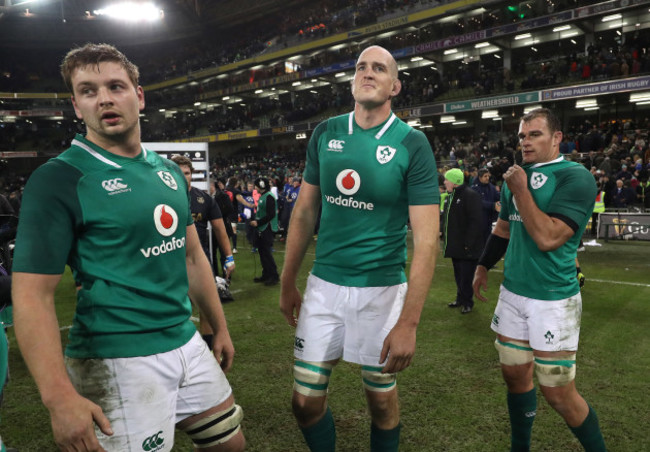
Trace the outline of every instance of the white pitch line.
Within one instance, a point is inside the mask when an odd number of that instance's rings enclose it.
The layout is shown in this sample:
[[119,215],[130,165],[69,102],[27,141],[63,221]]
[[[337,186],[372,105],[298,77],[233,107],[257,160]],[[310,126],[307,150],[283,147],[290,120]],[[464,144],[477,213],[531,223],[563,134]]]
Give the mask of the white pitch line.
[[[643,287],[650,287],[650,284],[621,281],[608,280],[588,278],[587,281],[591,282],[595,282],[609,284],[615,284],[632,286]],[[66,326],[60,327],[60,331],[71,329],[71,324]],[[189,319],[196,323],[199,319],[193,316]],[[451,266],[443,264],[437,264],[437,266],[446,267],[452,268]],[[492,269],[491,272],[497,272],[501,273],[504,271],[497,269]],[[235,293],[242,292],[242,288],[235,291],[231,291],[231,293]]]

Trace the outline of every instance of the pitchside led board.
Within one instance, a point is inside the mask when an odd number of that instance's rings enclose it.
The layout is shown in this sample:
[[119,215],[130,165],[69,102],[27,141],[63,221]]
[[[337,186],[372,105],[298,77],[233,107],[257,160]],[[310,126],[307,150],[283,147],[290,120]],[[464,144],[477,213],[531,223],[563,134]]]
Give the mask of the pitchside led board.
[[209,192],[209,166],[208,143],[186,143],[164,142],[146,142],[141,144],[147,149],[153,151],[166,158],[170,158],[175,154],[179,154],[191,159],[194,170],[192,177],[192,186],[200,189]]

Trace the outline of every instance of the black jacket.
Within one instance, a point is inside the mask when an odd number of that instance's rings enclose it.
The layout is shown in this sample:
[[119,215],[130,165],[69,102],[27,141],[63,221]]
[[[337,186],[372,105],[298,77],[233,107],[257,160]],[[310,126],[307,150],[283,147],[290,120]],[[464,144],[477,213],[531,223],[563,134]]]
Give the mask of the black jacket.
[[466,185],[462,185],[455,188],[453,192],[447,197],[444,212],[444,257],[451,258],[473,260],[478,260],[483,250],[483,240],[481,227],[483,218],[481,195]]

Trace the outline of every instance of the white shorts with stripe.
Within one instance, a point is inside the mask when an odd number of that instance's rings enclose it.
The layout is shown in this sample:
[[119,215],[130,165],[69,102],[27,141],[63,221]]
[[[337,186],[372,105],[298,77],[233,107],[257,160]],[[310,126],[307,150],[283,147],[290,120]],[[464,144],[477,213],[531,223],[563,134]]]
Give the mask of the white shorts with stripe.
[[542,351],[576,351],[578,347],[582,308],[581,296],[580,292],[569,298],[558,300],[541,300],[524,297],[513,293],[501,285],[499,299],[495,310],[491,325],[492,330],[501,335],[514,339],[528,341],[532,349]]
[[82,359],[66,358],[66,366],[72,382],[79,393],[100,406],[110,422],[114,432],[113,436],[105,436],[96,428],[97,436],[103,448],[110,451],[171,451],[174,442],[175,424],[190,416],[201,413],[225,401],[232,393],[229,383],[211,351],[197,332],[188,343],[174,350],[154,355],[129,358],[99,359]]
[[301,307],[295,336],[294,355],[297,359],[314,362],[322,362],[342,358],[348,362],[371,366],[378,366],[384,339],[396,323],[401,312],[407,288],[406,283],[393,286],[379,287],[348,287],[336,285],[310,274],[307,283]]

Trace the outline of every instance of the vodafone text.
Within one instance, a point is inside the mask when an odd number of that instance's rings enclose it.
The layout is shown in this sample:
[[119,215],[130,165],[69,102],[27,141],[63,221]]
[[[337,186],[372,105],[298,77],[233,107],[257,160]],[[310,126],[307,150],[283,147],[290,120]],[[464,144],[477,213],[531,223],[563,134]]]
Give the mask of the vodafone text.
[[145,248],[139,249],[145,258],[149,258],[151,255],[156,256],[182,248],[185,246],[185,237],[180,238],[182,239],[174,238],[168,241],[163,240],[160,245],[158,245],[144,249]]
[[335,197],[331,195],[326,195],[325,198],[328,203],[345,207],[350,207],[355,209],[372,211],[374,208],[374,204],[363,201],[356,200],[352,197],[344,197],[341,195]]

